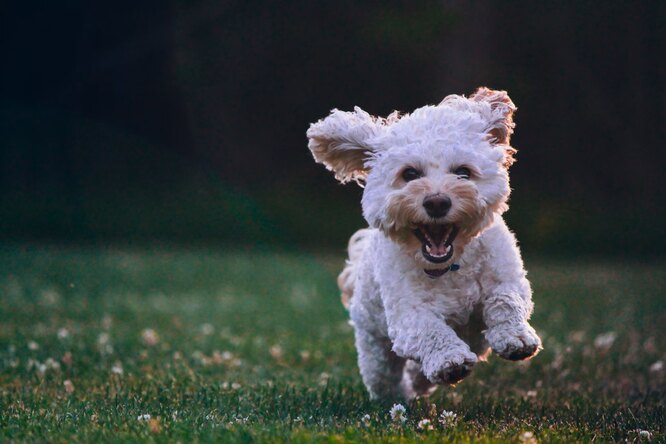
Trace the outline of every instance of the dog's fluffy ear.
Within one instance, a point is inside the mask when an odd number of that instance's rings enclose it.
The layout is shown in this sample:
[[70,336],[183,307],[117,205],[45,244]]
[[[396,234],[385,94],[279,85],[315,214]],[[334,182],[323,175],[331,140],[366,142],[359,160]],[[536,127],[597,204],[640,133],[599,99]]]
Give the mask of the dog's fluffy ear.
[[345,183],[351,180],[360,181],[364,180],[368,173],[366,162],[373,154],[375,150],[370,141],[377,136],[384,126],[383,119],[377,119],[356,106],[354,112],[345,112],[334,109],[329,116],[311,125],[307,132],[309,140],[309,147],[316,161],[323,164],[330,170],[334,172],[336,177],[340,182]]
[[508,95],[506,91],[493,90],[486,87],[479,87],[468,99],[477,102],[485,102],[490,104],[490,113],[488,116],[489,125],[487,131],[491,138],[492,143],[505,146],[505,166],[508,167],[514,162],[514,155],[517,151],[510,146],[510,138],[513,133],[515,125],[513,121],[513,114],[517,109],[515,105]]

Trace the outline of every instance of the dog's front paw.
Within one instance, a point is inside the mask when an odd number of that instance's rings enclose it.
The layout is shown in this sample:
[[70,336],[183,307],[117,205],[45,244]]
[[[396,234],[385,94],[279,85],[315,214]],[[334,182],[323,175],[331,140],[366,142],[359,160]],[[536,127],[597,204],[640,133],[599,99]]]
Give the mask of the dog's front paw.
[[526,322],[520,323],[504,323],[491,328],[486,331],[485,336],[493,351],[505,359],[516,361],[528,359],[537,354],[541,349],[541,340],[533,328]]
[[428,363],[424,363],[422,370],[424,374],[431,383],[438,384],[455,384],[459,382],[469,374],[478,360],[477,355],[468,350],[462,351],[449,352],[440,356],[435,359],[430,359]]

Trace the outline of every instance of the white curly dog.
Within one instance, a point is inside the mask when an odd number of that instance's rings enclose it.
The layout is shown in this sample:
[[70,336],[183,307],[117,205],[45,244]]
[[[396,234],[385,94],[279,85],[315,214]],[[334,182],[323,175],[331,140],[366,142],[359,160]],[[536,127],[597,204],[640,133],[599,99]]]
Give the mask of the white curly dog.
[[357,107],[353,112],[332,111],[329,116],[311,125],[307,133],[310,149],[316,161],[325,165],[343,183],[353,180],[365,185],[362,201],[363,214],[370,227],[354,233],[349,244],[349,260],[338,280],[344,304],[348,307],[354,327],[360,372],[371,398],[411,398],[430,394],[438,384],[455,384],[469,374],[473,366],[492,350],[509,361],[531,358],[541,349],[541,340],[528,322],[533,309],[530,287],[515,238],[502,219],[510,192],[508,170],[516,150],[510,146],[515,106],[506,92],[480,88],[469,97],[450,95],[437,106],[425,106],[403,117],[396,112],[385,118],[374,117]]

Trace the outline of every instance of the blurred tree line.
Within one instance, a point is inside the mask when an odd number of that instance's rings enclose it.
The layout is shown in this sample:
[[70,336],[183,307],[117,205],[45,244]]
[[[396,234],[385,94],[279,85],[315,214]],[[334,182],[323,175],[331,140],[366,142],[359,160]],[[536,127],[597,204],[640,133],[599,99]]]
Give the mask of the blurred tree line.
[[664,248],[664,164],[666,19],[664,2],[395,1],[259,1],[167,0],[17,3],[3,6],[0,111],[0,236],[6,240],[109,241],[139,240],[218,241],[244,244],[296,244],[341,249],[349,233],[363,225],[358,201],[361,191],[353,186],[339,187],[324,168],[313,163],[306,146],[305,129],[333,108],[350,109],[356,104],[371,113],[385,115],[395,109],[409,111],[453,93],[470,93],[480,84],[508,91],[519,108],[514,145],[520,152],[512,173],[513,197],[508,219],[528,251],[548,253],[661,255]]

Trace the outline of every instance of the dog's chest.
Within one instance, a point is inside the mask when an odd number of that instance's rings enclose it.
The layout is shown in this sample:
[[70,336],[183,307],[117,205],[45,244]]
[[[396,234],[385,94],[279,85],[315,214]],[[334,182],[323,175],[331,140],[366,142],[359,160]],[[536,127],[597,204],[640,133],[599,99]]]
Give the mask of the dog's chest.
[[448,322],[458,325],[465,325],[468,321],[470,316],[481,300],[481,289],[473,269],[461,269],[454,271],[450,271],[441,277],[425,284],[423,290],[423,303],[429,306],[432,311],[446,318]]

